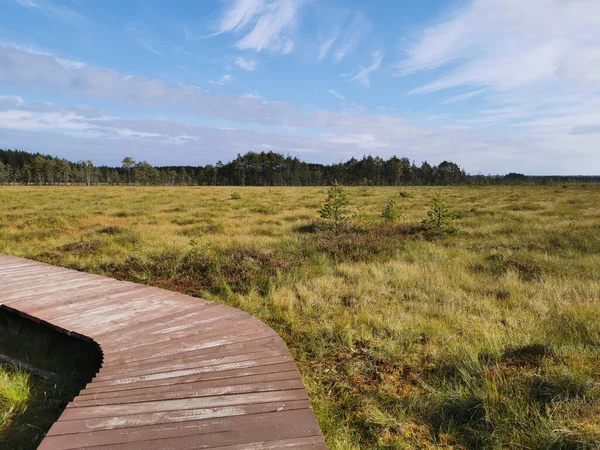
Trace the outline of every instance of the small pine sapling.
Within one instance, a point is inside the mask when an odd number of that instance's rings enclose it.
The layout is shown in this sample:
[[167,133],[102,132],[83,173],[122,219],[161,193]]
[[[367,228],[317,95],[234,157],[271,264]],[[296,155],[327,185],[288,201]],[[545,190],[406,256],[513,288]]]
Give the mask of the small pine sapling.
[[347,222],[348,218],[348,211],[347,207],[349,203],[346,192],[338,183],[336,179],[327,193],[327,198],[322,206],[318,211],[321,218],[325,220],[333,231],[337,234],[341,226]]
[[390,198],[386,203],[383,211],[381,217],[384,221],[389,223],[396,224],[400,221],[401,215],[401,208],[397,205],[395,200]]
[[456,214],[448,205],[444,196],[440,190],[434,196],[429,206],[429,210],[427,213],[427,217],[422,221],[431,228],[437,231],[445,230],[454,232],[455,228],[450,226],[451,221],[456,218]]
[[354,222],[356,227],[363,232],[369,231],[371,227],[371,223],[368,219],[364,207],[356,206],[357,212],[354,216]]

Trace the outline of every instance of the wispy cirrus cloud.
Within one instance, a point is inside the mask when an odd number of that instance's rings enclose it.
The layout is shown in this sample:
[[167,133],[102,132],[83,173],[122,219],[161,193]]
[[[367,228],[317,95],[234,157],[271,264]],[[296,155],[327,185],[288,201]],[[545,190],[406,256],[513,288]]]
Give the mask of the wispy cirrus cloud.
[[19,5],[33,11],[37,11],[48,17],[76,24],[84,23],[84,18],[81,14],[66,6],[57,4],[49,0],[13,0]]
[[256,68],[258,64],[254,59],[250,58],[242,57],[238,57],[235,61],[236,65],[244,70],[249,71],[254,71]]
[[345,97],[336,91],[332,89],[331,89],[327,91],[329,93],[335,97],[339,100],[344,101],[345,99]]
[[0,42],[0,55],[3,49],[7,51],[14,50],[15,54],[19,53],[47,57],[54,61],[57,64],[65,69],[80,69],[85,67],[86,63],[74,60],[64,56],[45,51],[35,47],[27,45],[21,45],[13,43]]
[[322,27],[326,29],[319,41],[319,51],[317,61],[323,61],[330,57],[335,62],[340,62],[355,51],[361,43],[365,41],[370,32],[372,25],[365,15],[359,9],[353,12],[345,9],[336,8],[327,12],[335,18],[328,18],[326,22]]
[[259,0],[233,0],[225,10],[219,23],[218,33],[237,32],[242,32],[246,34],[235,44],[238,49],[259,51],[266,50],[282,54],[289,54],[295,46],[293,36],[299,12],[306,0],[273,0],[269,1]]
[[219,33],[237,31],[249,24],[263,9],[265,5],[264,0],[238,0],[230,2],[231,6],[225,10],[219,24]]
[[340,62],[355,50],[363,40],[364,41],[370,32],[372,24],[361,11],[355,11],[352,15],[350,21],[344,24],[344,33],[339,37],[337,45],[333,53],[333,57],[336,62]]
[[448,97],[444,102],[445,104],[453,103],[465,100],[482,95],[486,90],[485,88],[481,88],[476,90]]
[[144,25],[133,23],[129,23],[126,28],[127,32],[139,46],[148,51],[156,55],[161,56],[162,52],[152,43],[148,33]]
[[517,124],[534,133],[564,133],[575,127],[595,126],[600,122],[596,113],[600,99],[600,2],[593,0],[529,0],[525,2],[514,0],[472,0],[463,7],[454,11],[444,20],[421,31],[414,42],[408,46],[403,59],[397,65],[398,75],[406,75],[435,69],[442,72],[442,76],[411,91],[412,94],[423,94],[459,88],[471,88],[471,92],[450,97],[447,101],[457,101],[478,95],[484,97],[486,106],[473,113],[472,123],[494,124],[507,123]]
[[318,61],[321,61],[325,59],[328,55],[333,45],[339,37],[339,30],[335,30],[331,37],[321,43],[320,46],[318,58]]
[[472,0],[467,6],[454,12],[449,19],[422,31],[416,41],[408,47],[405,58],[397,65],[401,74],[412,73],[444,66],[454,61],[458,66],[435,81],[419,88],[417,92],[429,92],[464,85],[491,85],[500,89],[508,89],[529,84],[555,80],[560,77],[569,78],[578,82],[596,82],[600,80],[600,72],[597,64],[600,57],[600,4],[594,0],[531,0],[524,3],[517,0]]
[[372,57],[373,61],[370,65],[365,67],[361,67],[360,70],[348,81],[358,81],[366,87],[370,87],[370,75],[379,69],[384,56],[382,52],[379,50],[373,53]]

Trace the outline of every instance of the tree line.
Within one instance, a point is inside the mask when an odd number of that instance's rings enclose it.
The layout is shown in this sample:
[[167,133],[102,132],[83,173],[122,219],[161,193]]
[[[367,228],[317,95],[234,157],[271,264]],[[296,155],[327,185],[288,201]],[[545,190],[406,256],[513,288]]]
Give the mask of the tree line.
[[171,166],[155,167],[145,161],[136,161],[130,157],[125,157],[119,167],[96,166],[89,160],[75,162],[38,153],[0,149],[0,184],[51,185],[67,185],[71,184],[92,185],[102,184],[113,185],[221,185],[244,186],[313,186],[330,185],[335,181],[345,185],[368,185],[385,186],[408,185],[445,185],[523,183],[534,179],[520,174],[509,174],[505,176],[478,175],[470,176],[454,162],[446,161],[434,166],[425,161],[418,165],[406,158],[392,157],[386,160],[379,157],[365,156],[360,159],[352,158],[348,161],[328,165],[304,162],[295,157],[282,155],[274,152],[250,152],[239,156],[227,163],[219,162],[202,166]]

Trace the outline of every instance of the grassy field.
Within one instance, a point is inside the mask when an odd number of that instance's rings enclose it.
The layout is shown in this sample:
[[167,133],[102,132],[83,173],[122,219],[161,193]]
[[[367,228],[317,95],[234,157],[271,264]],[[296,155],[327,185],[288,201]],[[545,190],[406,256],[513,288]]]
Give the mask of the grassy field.
[[16,417],[20,416],[26,409],[31,396],[30,375],[22,370],[14,369],[6,365],[0,365],[0,433],[2,433]]
[[[401,448],[577,449],[600,448],[600,185],[573,185],[534,187],[455,187],[442,190],[457,215],[454,233],[433,233],[418,226],[436,189],[423,187],[347,188],[352,212],[357,214],[352,229],[335,235],[314,227],[326,188],[6,187],[0,188],[0,251],[81,270],[163,287],[231,305],[252,313],[278,331],[286,341],[299,366],[321,426],[331,449]],[[389,198],[395,199],[403,214],[399,226],[381,225],[379,216]]]

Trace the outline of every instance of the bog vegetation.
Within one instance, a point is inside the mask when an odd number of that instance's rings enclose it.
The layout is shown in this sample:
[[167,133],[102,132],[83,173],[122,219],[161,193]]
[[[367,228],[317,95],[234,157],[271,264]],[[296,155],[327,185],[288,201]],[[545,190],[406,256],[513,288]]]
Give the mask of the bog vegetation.
[[378,187],[366,183],[355,187],[139,187],[5,187],[0,190],[0,251],[85,271],[166,288],[220,302],[248,311],[281,333],[297,361],[327,443],[333,449],[394,448],[508,448],[600,448],[600,185],[577,184],[537,186],[453,187]]

